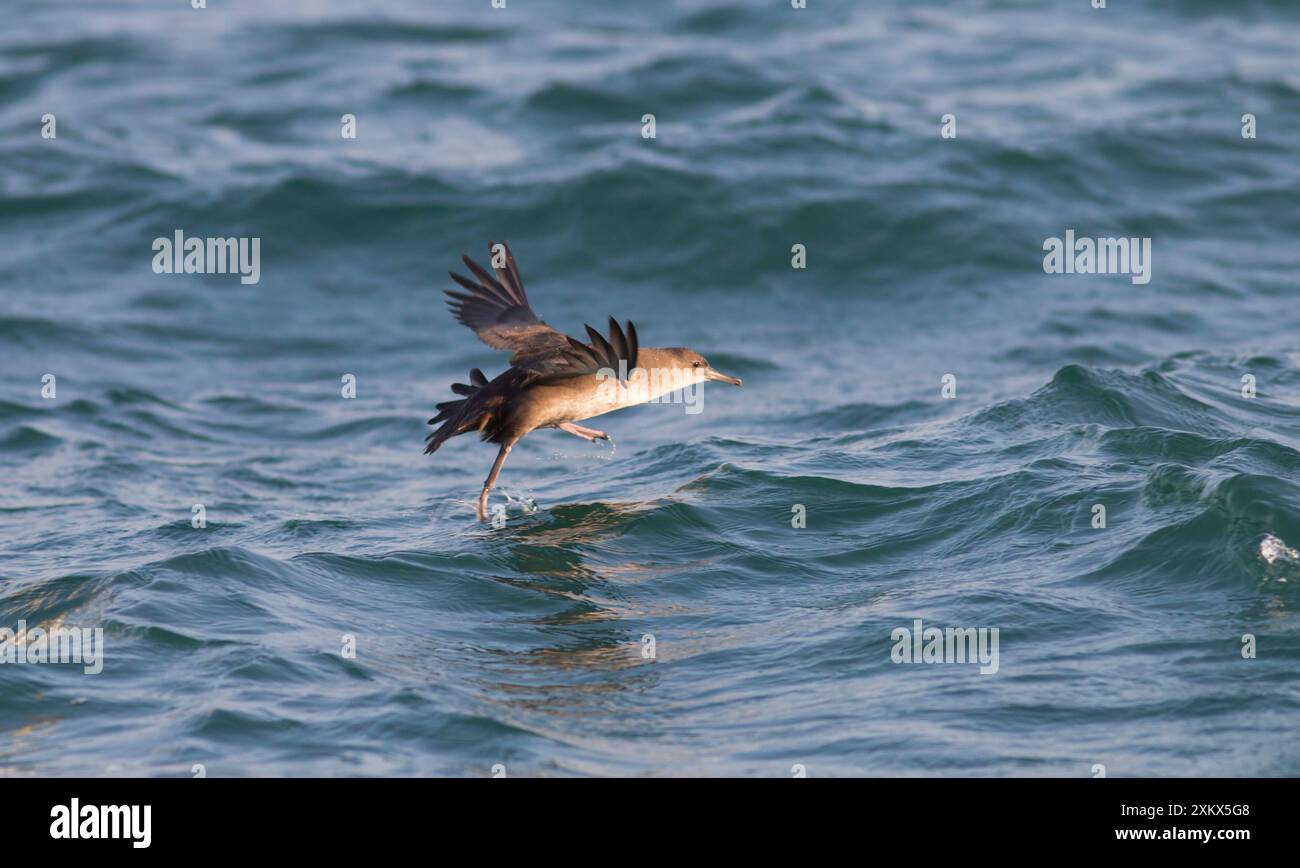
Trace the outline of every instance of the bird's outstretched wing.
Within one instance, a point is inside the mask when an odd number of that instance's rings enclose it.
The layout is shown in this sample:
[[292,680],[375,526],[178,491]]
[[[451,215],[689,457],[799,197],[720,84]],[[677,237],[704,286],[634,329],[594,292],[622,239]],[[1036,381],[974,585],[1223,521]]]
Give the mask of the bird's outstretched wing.
[[589,345],[568,337],[541,321],[531,308],[513,256],[504,242],[499,245],[489,242],[489,254],[495,274],[490,273],[467,256],[461,257],[477,281],[453,272],[448,273],[466,292],[447,290],[448,304],[456,319],[474,331],[482,341],[495,348],[513,350],[510,364],[529,371],[539,379],[560,378],[592,373],[608,368],[624,376],[636,367],[638,343],[635,327],[629,320],[626,332],[610,317],[608,340],[588,324],[586,330],[591,340]]
[[[448,305],[456,319],[474,331],[483,342],[495,348],[513,350],[511,364],[528,368],[538,361],[568,349],[568,338],[540,320],[530,306],[513,256],[504,242],[499,245],[489,242],[489,256],[494,268],[495,276],[466,256],[461,257],[477,281],[449,271],[451,278],[468,292],[447,290]],[[494,266],[501,261],[502,267]]]
[[625,379],[638,364],[639,342],[635,326],[630,320],[626,324],[626,332],[611,315],[608,322],[609,334],[608,339],[590,325],[584,326],[591,343],[587,344],[565,336],[567,346],[553,357],[544,371],[539,371],[546,379],[593,374],[606,369],[611,370],[621,379]]

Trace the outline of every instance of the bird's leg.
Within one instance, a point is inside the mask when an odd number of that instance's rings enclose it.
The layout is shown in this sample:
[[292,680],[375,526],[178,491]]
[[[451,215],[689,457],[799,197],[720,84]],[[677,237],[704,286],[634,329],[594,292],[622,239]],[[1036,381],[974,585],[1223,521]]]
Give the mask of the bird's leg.
[[591,429],[572,423],[567,422],[557,425],[559,429],[575,435],[592,442],[599,440],[608,440],[610,439],[608,434],[599,430]]
[[497,479],[504,463],[515,441],[511,440],[502,446],[486,479],[478,501],[477,510],[477,517],[481,522],[487,519],[486,507],[489,494]]

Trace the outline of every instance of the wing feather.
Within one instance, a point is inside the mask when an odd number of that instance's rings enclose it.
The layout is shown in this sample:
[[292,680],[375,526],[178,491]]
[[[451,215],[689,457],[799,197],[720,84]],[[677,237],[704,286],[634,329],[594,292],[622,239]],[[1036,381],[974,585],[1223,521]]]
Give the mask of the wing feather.
[[[505,265],[496,271],[496,277],[466,256],[464,262],[477,280],[449,271],[452,279],[467,291],[446,290],[448,305],[457,320],[474,331],[483,342],[494,348],[512,350],[511,364],[528,368],[545,366],[545,358],[567,348],[565,336],[540,320],[530,306],[514,258],[505,242],[500,245]],[[495,258],[497,245],[489,243],[489,258]]]
[[637,365],[638,358],[635,326],[628,320],[626,333],[611,316],[609,324],[609,338],[604,337],[589,324],[584,327],[591,340],[591,344],[584,344],[574,338],[566,337],[567,344],[539,379],[553,379],[597,373],[603,370],[612,370],[620,376],[629,375]]
[[612,316],[608,320],[608,338],[589,325],[585,327],[590,345],[568,337],[540,320],[530,306],[514,257],[503,241],[499,246],[489,242],[489,255],[494,273],[488,271],[467,256],[462,257],[473,278],[449,271],[451,279],[466,291],[445,290],[448,306],[457,320],[471,329],[485,343],[494,348],[512,350],[511,364],[527,371],[536,379],[562,378],[598,372],[607,368],[617,372],[630,371],[636,366],[639,345],[635,327],[629,320],[625,331]]

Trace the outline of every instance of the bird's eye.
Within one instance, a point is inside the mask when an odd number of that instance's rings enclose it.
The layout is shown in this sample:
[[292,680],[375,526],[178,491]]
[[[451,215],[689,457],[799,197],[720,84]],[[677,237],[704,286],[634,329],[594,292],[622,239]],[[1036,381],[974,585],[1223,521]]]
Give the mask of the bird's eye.
[[701,362],[699,361],[695,361],[692,363],[694,367],[698,368],[701,364]]

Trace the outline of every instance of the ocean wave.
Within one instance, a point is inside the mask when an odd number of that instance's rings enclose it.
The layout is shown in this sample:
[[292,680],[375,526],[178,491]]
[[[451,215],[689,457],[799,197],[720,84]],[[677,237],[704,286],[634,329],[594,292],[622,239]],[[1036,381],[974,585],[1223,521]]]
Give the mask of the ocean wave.
[[1057,371],[1051,382],[1027,398],[1010,400],[978,412],[970,419],[971,426],[1001,429],[1048,425],[1098,424],[1110,427],[1150,427],[1191,430],[1204,433],[1227,434],[1231,423],[1211,406],[1187,393],[1172,380],[1154,371],[1138,374],[1117,370],[1092,369],[1081,365],[1068,365]]
[[[0,693],[0,773],[186,775],[196,760],[220,774],[485,774],[500,760],[512,774],[787,774],[794,756],[814,774],[1084,774],[1101,755],[1118,774],[1294,774],[1290,733],[1300,544],[1300,353],[1295,352],[1293,146],[1298,139],[1291,2],[1163,2],[1129,9],[962,0],[938,8],[890,1],[826,14],[733,3],[456,9],[402,0],[296,9],[232,0],[216,15],[32,8],[0,34],[0,221],[9,242],[0,253],[0,623],[102,625],[110,653],[102,679],[57,667],[17,667]],[[747,381],[692,415],[653,405],[608,420],[619,448],[601,451],[561,432],[538,432],[511,453],[498,492],[510,495],[504,526],[476,522],[473,503],[495,452],[467,435],[431,459],[420,454],[430,408],[470,366],[499,373],[507,360],[444,315],[440,300],[459,255],[507,237],[540,315],[567,333],[606,313],[635,319],[647,344],[685,343]],[[889,659],[890,632],[920,616],[929,624],[1000,627],[1004,668],[991,679],[959,666],[907,670]],[[1043,274],[1041,243],[1065,232],[1153,237],[1153,280]],[[151,273],[151,240],[173,233],[262,238],[262,281]],[[1247,664],[1237,643],[1248,632],[1268,651]],[[39,138],[35,119],[58,113],[58,139]],[[1240,137],[1245,111],[1258,114],[1259,139]],[[44,373],[58,375],[58,398],[39,396]],[[657,114],[657,138],[640,137],[643,113]],[[357,115],[357,139],[341,138],[342,114]],[[340,396],[343,374],[357,375],[356,399]],[[939,136],[951,111],[959,137]]]

